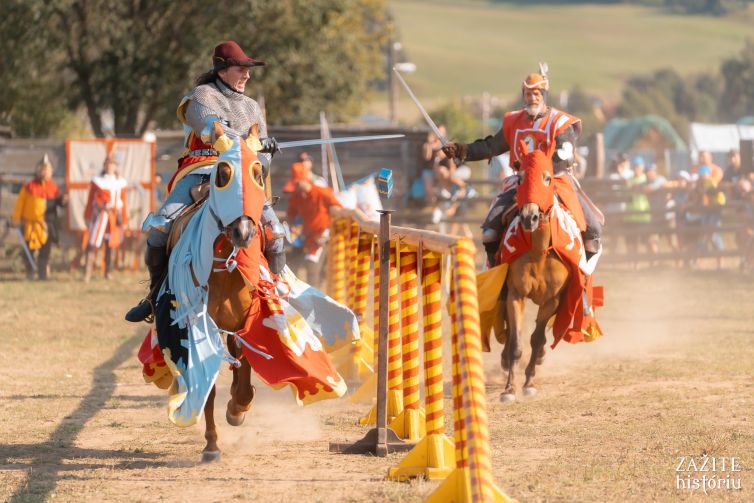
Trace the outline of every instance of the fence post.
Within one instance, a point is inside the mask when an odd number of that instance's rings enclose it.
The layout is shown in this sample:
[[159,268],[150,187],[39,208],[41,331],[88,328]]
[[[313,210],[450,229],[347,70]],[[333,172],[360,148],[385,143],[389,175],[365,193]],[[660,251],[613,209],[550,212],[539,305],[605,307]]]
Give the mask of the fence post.
[[419,359],[419,300],[418,277],[418,253],[416,249],[408,246],[400,246],[400,281],[402,349],[403,410],[391,423],[391,427],[400,438],[414,443],[419,441],[426,433],[424,421],[424,411],[420,404]]
[[443,374],[443,348],[442,329],[441,254],[433,252],[425,251],[422,258],[423,263],[422,275],[424,367],[425,383],[425,421],[426,435],[407,455],[397,466],[389,469],[388,478],[392,480],[403,480],[421,476],[431,479],[442,479],[452,472],[455,461],[454,444],[445,434]]
[[512,502],[494,483],[491,469],[484,374],[481,355],[481,340],[475,271],[475,251],[473,243],[462,237],[451,250],[453,263],[450,309],[453,322],[453,385],[456,451],[456,468],[429,498],[427,502]]

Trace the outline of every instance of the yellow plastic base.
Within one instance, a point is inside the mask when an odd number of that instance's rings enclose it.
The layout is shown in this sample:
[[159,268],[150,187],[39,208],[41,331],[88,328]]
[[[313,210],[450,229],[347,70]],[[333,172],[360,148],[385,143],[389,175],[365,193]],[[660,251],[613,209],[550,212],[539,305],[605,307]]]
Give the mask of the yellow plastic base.
[[374,372],[371,363],[373,357],[371,351],[359,340],[338,349],[329,354],[331,361],[342,377],[348,381],[362,381],[368,379]]
[[377,378],[377,374],[373,373],[361,385],[356,391],[349,396],[349,400],[354,403],[369,403],[374,402],[376,394]]
[[[473,503],[469,479],[469,468],[456,468],[427,499],[425,503]],[[511,499],[500,490],[497,486],[493,484],[491,490],[492,502],[497,503],[517,503],[517,500]]]
[[397,466],[389,469],[387,479],[397,481],[403,481],[413,478],[423,477],[432,480],[444,479],[455,469],[455,451],[453,441],[444,434],[433,434],[423,437]]
[[[387,421],[389,425],[403,410],[403,395],[401,390],[388,390],[387,399]],[[362,425],[376,425],[376,402],[367,414],[358,421]]]
[[402,439],[410,443],[416,443],[426,435],[425,414],[423,407],[416,409],[408,409],[404,408],[402,412],[389,424],[389,427]]

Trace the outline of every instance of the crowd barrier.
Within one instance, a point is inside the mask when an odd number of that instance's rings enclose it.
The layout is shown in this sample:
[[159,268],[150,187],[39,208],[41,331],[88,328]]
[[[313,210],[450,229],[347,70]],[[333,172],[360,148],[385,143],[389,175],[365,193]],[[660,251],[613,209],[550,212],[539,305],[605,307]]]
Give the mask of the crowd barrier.
[[[348,305],[358,317],[363,340],[330,353],[340,372],[350,380],[363,380],[362,386],[352,395],[352,399],[375,397],[379,296],[381,287],[388,287],[387,413],[390,429],[412,447],[403,460],[388,471],[387,479],[399,481],[417,477],[444,480],[427,501],[444,502],[512,501],[494,484],[491,468],[485,385],[482,358],[475,268],[476,250],[471,240],[410,228],[392,227],[390,233],[388,285],[380,285],[378,240],[380,224],[355,210],[332,209],[333,220],[328,248],[328,293],[335,299]],[[446,435],[443,377],[443,364],[449,361],[452,366],[452,396],[453,440]],[[366,322],[370,285],[373,293],[374,323]],[[361,420],[361,424],[374,424],[376,415],[374,406]],[[443,324],[442,305],[447,305],[450,322]],[[443,327],[450,330],[449,344],[444,345]],[[443,264],[450,287],[443,290]],[[424,379],[420,380],[420,368],[423,361]]]

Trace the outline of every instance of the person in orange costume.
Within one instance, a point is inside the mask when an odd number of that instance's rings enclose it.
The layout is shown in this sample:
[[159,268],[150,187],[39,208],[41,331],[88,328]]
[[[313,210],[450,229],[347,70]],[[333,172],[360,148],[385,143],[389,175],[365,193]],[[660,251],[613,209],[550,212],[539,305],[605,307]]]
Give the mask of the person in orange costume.
[[328,210],[332,207],[342,207],[341,203],[334,196],[332,189],[315,185],[312,181],[310,176],[305,176],[296,181],[296,189],[289,201],[287,212],[287,218],[289,222],[294,222],[297,217],[301,217],[303,226],[304,244],[304,249],[308,283],[316,287],[319,283],[324,250],[324,244],[329,240],[329,228],[331,220]]
[[46,280],[48,276],[48,266],[51,248],[52,244],[57,242],[58,238],[54,220],[57,207],[65,205],[67,201],[67,196],[63,195],[57,185],[52,179],[53,167],[46,154],[43,159],[38,163],[34,179],[26,183],[22,188],[18,197],[12,218],[12,225],[21,227],[21,232],[32,257],[26,257],[26,264],[27,278],[32,280],[34,275],[33,266],[29,259],[33,259],[34,252],[38,250],[37,259],[37,271],[39,280]]
[[92,179],[84,216],[88,224],[88,240],[86,250],[84,281],[90,282],[96,250],[105,244],[105,278],[109,279],[111,256],[111,249],[119,247],[122,241],[123,231],[127,224],[126,190],[127,182],[118,172],[115,160],[109,157],[105,159],[103,171]]
[[[442,150],[449,158],[470,161],[488,159],[506,152],[510,152],[510,166],[517,172],[520,164],[522,142],[529,150],[538,149],[545,151],[553,142],[556,146],[552,158],[555,175],[565,174],[574,189],[580,188],[572,173],[576,143],[581,131],[581,119],[548,105],[546,100],[549,90],[546,64],[540,64],[540,72],[529,74],[521,84],[521,95],[525,106],[521,109],[505,113],[501,130],[495,134],[471,143],[447,143]],[[514,204],[516,188],[521,180],[517,174],[503,181],[503,189],[493,202],[482,226],[482,241],[488,256],[488,267],[496,265],[495,257],[504,232],[502,218]],[[583,234],[584,245],[588,258],[594,257],[595,266],[601,250],[601,234],[604,217],[580,189],[576,194],[586,221],[586,229]]]

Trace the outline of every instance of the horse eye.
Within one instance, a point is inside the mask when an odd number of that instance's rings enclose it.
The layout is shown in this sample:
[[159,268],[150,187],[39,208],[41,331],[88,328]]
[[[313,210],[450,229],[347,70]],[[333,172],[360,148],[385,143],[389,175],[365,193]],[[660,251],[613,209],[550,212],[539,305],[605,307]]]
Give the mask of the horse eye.
[[232,168],[228,163],[224,163],[217,166],[217,172],[215,180],[215,184],[216,188],[221,189],[226,188],[229,184],[231,180],[232,176]]
[[551,178],[549,174],[547,173],[543,173],[543,182],[545,186],[549,186],[551,182]]

